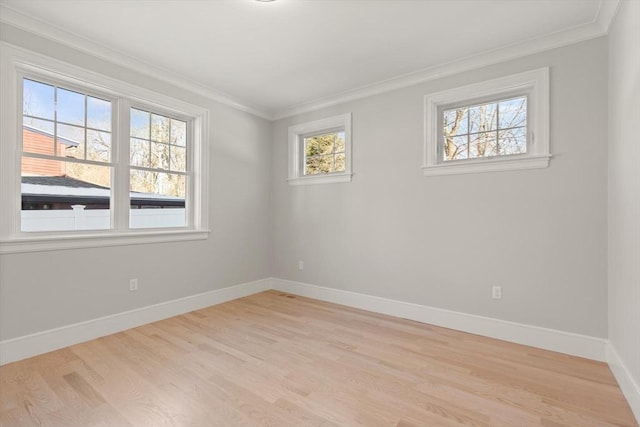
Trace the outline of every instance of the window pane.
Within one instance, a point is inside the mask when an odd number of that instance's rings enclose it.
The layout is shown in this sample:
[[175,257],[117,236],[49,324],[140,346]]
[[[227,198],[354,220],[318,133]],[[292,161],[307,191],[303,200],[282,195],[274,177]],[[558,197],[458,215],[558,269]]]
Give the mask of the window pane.
[[344,153],[340,153],[342,154],[337,154],[335,157],[335,165],[334,170],[337,172],[344,172],[346,169],[346,158]]
[[186,193],[186,176],[175,174],[132,170],[130,176],[131,190],[130,228],[186,227],[185,197]]
[[499,128],[502,129],[525,126],[526,125],[527,103],[527,97],[520,97],[499,102]]
[[54,118],[54,97],[55,89],[53,86],[27,79],[23,79],[23,113],[26,115],[53,120]]
[[171,143],[182,146],[186,146],[186,132],[187,126],[186,122],[174,119],[171,119]]
[[21,187],[22,206],[21,215],[21,230],[25,232],[48,231],[85,230],[110,229],[110,202],[110,178],[111,168],[107,167],[75,163],[56,160],[23,157],[21,167],[22,182]]
[[305,146],[305,151],[307,156],[311,156],[323,154],[332,154],[334,147],[334,142],[336,138],[336,133],[330,133],[328,134],[318,135],[310,137],[306,137],[304,140]]
[[169,143],[170,139],[170,119],[167,117],[155,114],[151,114],[151,140],[159,142]]
[[320,159],[317,157],[307,157],[305,160],[305,175],[314,175],[320,173]]
[[492,103],[490,104],[485,104],[469,108],[470,129],[470,133],[485,132],[485,131],[494,130],[497,128],[497,103]]
[[54,123],[47,121],[24,117],[23,132],[23,152],[53,155],[54,153],[54,141],[53,137],[54,129]]
[[87,130],[87,143],[86,147],[87,153],[87,159],[97,161],[110,162],[111,144],[111,134],[107,132],[103,132],[92,130]]
[[321,154],[321,148],[318,140],[314,138],[305,138],[304,140],[305,154],[307,156],[314,156],[320,154]]
[[26,128],[32,131],[38,132],[51,138],[53,137],[54,131],[54,122],[52,121],[36,119],[31,117],[23,116],[23,129]]
[[85,128],[81,127],[59,124],[57,126],[57,141],[59,148],[58,155],[65,157],[72,157],[80,159],[84,159],[85,146],[84,143],[84,134]]
[[337,153],[345,152],[345,132],[338,132],[335,141],[335,150],[333,150]]
[[87,98],[87,126],[96,129],[107,131],[111,131],[111,102],[89,96]]
[[150,139],[149,129],[150,131],[150,113],[136,109],[132,108],[130,111],[130,130],[131,136],[146,139]]
[[334,156],[330,155],[328,156],[324,156],[320,157],[319,168],[321,173],[329,173],[334,171],[333,168],[333,157]]
[[186,193],[185,184],[185,175],[137,170],[132,170],[130,183],[131,191],[148,195],[154,195],[164,197],[166,196],[167,200],[181,199],[180,203],[184,203],[184,198]]
[[84,126],[85,122],[85,96],[79,93],[60,88],[57,88],[57,96],[56,105],[57,121],[82,126]]
[[131,138],[130,143],[130,161],[132,166],[150,167],[150,142],[146,140]]
[[475,158],[493,156],[497,155],[497,149],[496,132],[486,132],[483,133],[471,135],[470,143],[470,147],[469,158]]
[[443,161],[451,160],[464,159],[468,158],[468,138],[465,134],[465,136],[458,136],[445,138],[445,141],[443,153]]
[[462,108],[463,109],[448,110],[443,113],[444,136],[462,135],[468,133],[468,109]]
[[171,170],[185,172],[186,170],[186,150],[184,147],[174,146],[170,146],[170,153],[171,157],[170,162]]
[[526,128],[516,128],[499,132],[499,142],[500,154],[508,155],[513,154],[521,154],[527,152],[527,147]]
[[169,169],[169,145],[161,143],[151,142],[151,167],[161,169]]

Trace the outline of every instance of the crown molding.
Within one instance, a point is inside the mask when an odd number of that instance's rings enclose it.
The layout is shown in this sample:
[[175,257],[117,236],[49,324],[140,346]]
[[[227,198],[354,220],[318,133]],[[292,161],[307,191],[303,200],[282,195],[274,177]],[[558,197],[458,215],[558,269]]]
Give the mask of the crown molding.
[[591,23],[585,24],[493,50],[486,51],[464,58],[373,83],[341,93],[272,111],[256,108],[232,96],[206,86],[170,71],[140,60],[92,41],[78,34],[67,31],[33,18],[4,5],[0,5],[0,21],[7,24],[111,62],[123,67],[137,71],[186,90],[196,93],[220,103],[268,120],[277,120],[407,87],[432,80],[480,68],[606,35],[619,9],[620,0],[601,0],[596,15]]
[[617,15],[620,5],[620,0],[601,0],[597,14],[594,22],[600,26],[604,32],[608,34],[610,27],[614,20]]
[[81,35],[60,28],[17,11],[5,5],[0,4],[0,22],[72,48],[131,70],[141,73],[177,87],[200,95],[217,102],[268,120],[273,120],[273,116],[267,112],[247,104],[232,96],[222,92],[205,86],[186,77],[178,75],[174,72],[157,66],[128,55],[95,42]]
[[273,116],[276,120],[356,100],[411,86],[432,80],[492,65],[514,59],[573,44],[606,35],[608,27],[615,14],[619,0],[602,0],[601,6],[596,17],[593,22],[585,24],[500,48],[483,52],[461,59],[381,81],[339,94],[300,104],[277,111]]

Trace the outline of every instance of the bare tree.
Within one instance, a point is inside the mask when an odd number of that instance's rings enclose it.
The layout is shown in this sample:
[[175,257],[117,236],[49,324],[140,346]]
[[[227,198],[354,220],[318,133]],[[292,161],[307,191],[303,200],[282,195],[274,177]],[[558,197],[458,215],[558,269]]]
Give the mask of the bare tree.
[[443,149],[444,160],[453,160],[463,158],[473,158],[522,153],[526,151],[526,97],[521,97],[508,100],[444,111],[443,134]]

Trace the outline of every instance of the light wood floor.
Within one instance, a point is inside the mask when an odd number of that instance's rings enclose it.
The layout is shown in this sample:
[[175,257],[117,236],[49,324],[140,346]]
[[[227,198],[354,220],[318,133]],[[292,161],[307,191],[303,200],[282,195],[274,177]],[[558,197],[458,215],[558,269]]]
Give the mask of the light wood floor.
[[144,326],[1,367],[0,372],[0,426],[154,426],[405,426],[475,425],[480,426],[633,426],[637,425],[607,365],[583,359],[271,291]]

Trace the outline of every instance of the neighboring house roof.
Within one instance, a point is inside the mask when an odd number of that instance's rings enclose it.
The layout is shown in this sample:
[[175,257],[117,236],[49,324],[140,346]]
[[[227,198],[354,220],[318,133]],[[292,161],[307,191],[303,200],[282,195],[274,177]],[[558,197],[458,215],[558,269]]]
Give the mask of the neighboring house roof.
[[[84,204],[109,204],[110,196],[110,188],[93,184],[66,176],[23,176],[21,185],[23,202],[50,202]],[[169,206],[184,207],[185,199],[179,197],[137,192],[130,192],[131,203],[135,205],[158,206]]]
[[[27,124],[23,124],[23,128],[35,133],[53,138],[54,134],[51,132],[41,129],[35,127]],[[62,136],[58,135],[57,140],[61,143],[71,146],[79,146],[80,144],[79,142],[66,138]]]
[[71,188],[80,188],[103,189],[108,190],[108,187],[101,186],[80,180],[66,176],[22,176],[22,184],[36,185],[40,185],[49,187],[54,186],[59,186]]

